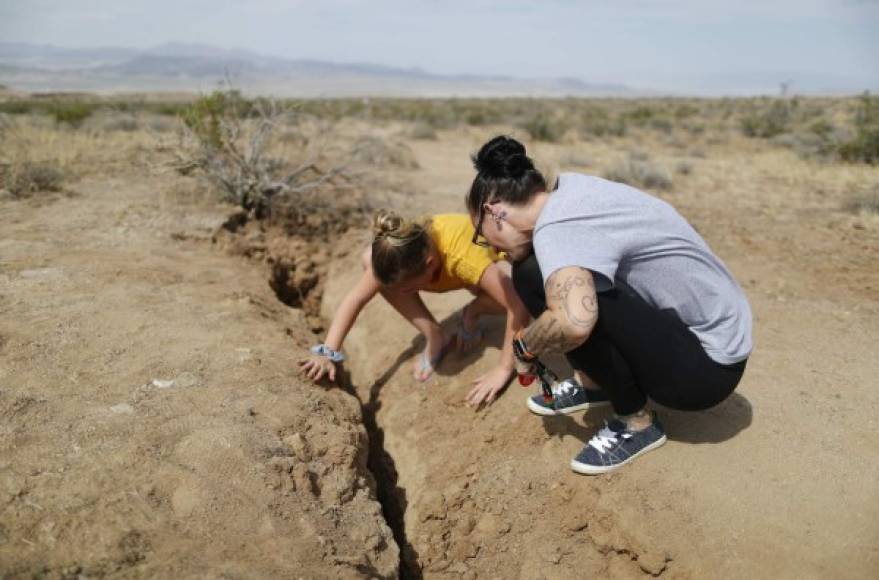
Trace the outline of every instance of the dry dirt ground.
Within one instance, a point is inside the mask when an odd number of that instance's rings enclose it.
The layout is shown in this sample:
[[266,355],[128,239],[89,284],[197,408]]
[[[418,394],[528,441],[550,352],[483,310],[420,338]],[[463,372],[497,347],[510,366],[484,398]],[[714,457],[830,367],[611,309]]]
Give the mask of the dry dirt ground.
[[[420,346],[414,330],[379,300],[367,307],[347,342],[350,377],[342,386],[310,385],[295,376],[295,359],[315,340],[303,313],[280,304],[268,286],[268,269],[211,244],[211,235],[229,210],[165,198],[169,183],[148,173],[83,180],[52,200],[0,202],[0,577],[394,577],[399,567],[407,577],[542,578],[661,576],[671,578],[875,578],[879,573],[879,447],[876,338],[879,333],[879,218],[852,214],[839,209],[850,185],[877,179],[876,169],[810,165],[787,151],[736,143],[699,158],[665,198],[691,220],[742,283],[754,308],[756,349],[739,390],[721,406],[701,414],[660,411],[671,442],[616,473],[590,478],[570,473],[568,462],[601,423],[603,414],[544,419],[529,414],[523,403],[530,391],[513,384],[494,405],[477,413],[462,403],[470,382],[494,361],[501,332],[495,320],[483,349],[449,356],[428,384],[413,384],[409,360]],[[472,174],[467,155],[492,134],[484,128],[443,132],[437,141],[411,141],[420,169],[394,169],[387,179],[408,197],[400,202],[407,212],[459,211]],[[328,318],[358,272],[356,256],[366,237],[353,231],[332,247],[322,309]],[[586,172],[605,164],[614,148],[598,143],[535,145],[530,152],[550,171],[569,168],[574,147]],[[426,300],[445,324],[468,297],[453,293]]]
[[211,234],[229,212],[162,204],[159,192],[169,184],[153,179],[143,184],[135,175],[128,179],[81,182],[71,197],[63,196],[51,203],[3,202],[0,212],[0,311],[0,578],[152,577],[175,578],[305,577],[318,578],[393,576],[398,568],[398,550],[374,496],[372,475],[366,470],[367,440],[359,402],[347,392],[312,387],[295,378],[292,355],[313,341],[302,313],[282,305],[269,288],[265,268],[210,247]]
[[[531,392],[513,384],[498,402],[478,414],[462,404],[469,383],[493,363],[500,334],[499,324],[483,353],[454,356],[443,363],[437,378],[425,386],[412,384],[408,359],[419,346],[412,331],[381,301],[369,306],[349,340],[355,384],[362,400],[371,404],[396,481],[399,502],[406,506],[404,559],[417,560],[426,576],[514,578],[637,577],[647,574],[681,578],[875,577],[879,572],[879,431],[877,427],[879,359],[875,355],[879,320],[879,219],[840,212],[840,203],[858,170],[811,166],[785,151],[749,151],[739,143],[702,161],[666,198],[695,224],[745,287],[755,313],[755,350],[742,384],[731,398],[710,412],[690,414],[659,409],[671,440],[664,448],[613,474],[589,479],[572,473],[566,465],[602,422],[603,414],[544,419],[528,414],[523,402]],[[472,171],[466,153],[476,150],[487,136],[476,131],[414,145],[422,170],[411,177],[414,211],[459,211]],[[357,273],[356,259],[335,262],[323,303],[327,317]],[[552,171],[564,166],[570,145],[538,145],[529,152]],[[427,296],[427,302],[446,323],[467,295]],[[609,152],[600,144],[579,146],[598,166]]]

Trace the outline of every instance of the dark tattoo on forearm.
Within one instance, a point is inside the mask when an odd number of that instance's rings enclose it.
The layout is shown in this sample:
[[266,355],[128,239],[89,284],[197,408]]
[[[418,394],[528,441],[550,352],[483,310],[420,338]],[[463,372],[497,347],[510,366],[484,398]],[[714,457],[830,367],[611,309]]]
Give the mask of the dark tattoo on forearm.
[[535,353],[552,352],[566,352],[577,346],[577,342],[571,339],[557,319],[553,312],[547,311],[542,315],[531,325],[527,328],[524,334],[524,340],[530,351]]
[[[598,308],[592,272],[576,267],[562,269],[554,273],[546,283],[547,311],[526,330],[524,337],[527,345],[532,352],[555,351],[568,352],[583,342],[583,330],[588,334],[593,329],[598,317]],[[575,326],[581,331],[571,331]]]

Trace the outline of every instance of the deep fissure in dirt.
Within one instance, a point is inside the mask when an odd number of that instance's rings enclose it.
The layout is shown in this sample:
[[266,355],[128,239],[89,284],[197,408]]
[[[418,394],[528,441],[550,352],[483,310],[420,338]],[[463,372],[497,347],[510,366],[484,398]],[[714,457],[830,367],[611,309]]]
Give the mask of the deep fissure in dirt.
[[[331,254],[328,250],[328,237],[342,235],[347,231],[362,224],[363,209],[333,216],[332,225],[325,215],[306,223],[272,222],[252,219],[244,212],[236,212],[219,228],[213,237],[213,242],[225,248],[229,253],[265,262],[269,269],[268,283],[279,301],[290,307],[302,310],[312,332],[321,333],[328,326],[319,314]],[[406,580],[423,578],[417,552],[407,540],[404,519],[407,507],[405,490],[397,486],[398,476],[395,460],[384,447],[384,432],[376,417],[382,403],[377,396],[388,377],[380,377],[370,388],[369,401],[363,402],[350,378],[350,372],[344,372],[340,378],[340,384],[360,405],[369,443],[367,467],[374,479],[376,496],[382,508],[382,513],[400,549],[400,578]]]
[[[398,474],[394,457],[384,448],[384,430],[378,423],[376,415],[382,403],[376,398],[384,379],[379,379],[370,388],[370,400],[365,404],[360,400],[364,421],[369,438],[368,468],[375,480],[377,498],[381,505],[384,517],[392,531],[400,550],[400,578],[404,580],[423,578],[417,553],[406,537],[405,524],[405,515],[408,504],[405,490],[397,486]],[[357,397],[354,387],[350,387],[352,394]]]

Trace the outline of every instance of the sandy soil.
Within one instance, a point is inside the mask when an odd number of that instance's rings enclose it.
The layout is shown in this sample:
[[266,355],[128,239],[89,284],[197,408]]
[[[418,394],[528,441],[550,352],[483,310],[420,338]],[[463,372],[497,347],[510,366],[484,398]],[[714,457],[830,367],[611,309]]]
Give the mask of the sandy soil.
[[[210,242],[229,209],[182,203],[159,194],[173,186],[150,173],[86,179],[55,200],[0,202],[0,577],[396,577],[399,564],[407,577],[566,578],[574,577],[869,578],[879,576],[879,448],[876,337],[879,332],[879,219],[838,210],[850,183],[876,177],[866,169],[813,166],[786,152],[736,143],[695,160],[695,168],[664,196],[693,222],[742,283],[755,309],[755,351],[742,385],[727,402],[703,414],[659,411],[672,441],[613,475],[589,478],[570,473],[567,463],[605,418],[600,414],[544,419],[528,414],[523,401],[532,392],[513,384],[494,405],[478,413],[462,404],[469,383],[494,362],[501,334],[496,320],[483,349],[450,356],[426,386],[412,383],[409,359],[420,346],[414,331],[379,300],[368,307],[348,340],[350,381],[337,388],[308,385],[295,376],[295,360],[313,341],[314,320],[280,303],[270,288],[271,269]],[[467,155],[490,135],[488,128],[444,132],[438,141],[410,141],[419,169],[391,170],[387,176],[407,212],[459,211],[472,174]],[[352,231],[327,252],[323,314],[330,315],[360,269],[355,260],[365,234]],[[530,152],[551,171],[566,166],[572,149],[601,167],[615,147],[597,143],[537,145]],[[428,296],[428,303],[446,323],[467,295]],[[268,252],[292,257],[302,250],[295,240],[274,237]]]

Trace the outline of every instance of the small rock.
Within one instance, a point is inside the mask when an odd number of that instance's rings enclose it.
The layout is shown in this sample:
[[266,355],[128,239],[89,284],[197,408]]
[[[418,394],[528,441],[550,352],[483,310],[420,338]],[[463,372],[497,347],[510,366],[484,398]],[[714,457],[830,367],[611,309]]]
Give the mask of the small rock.
[[121,403],[110,407],[110,411],[114,413],[121,414],[130,414],[134,413],[134,408],[130,405],[125,403]]
[[153,387],[160,389],[165,389],[174,387],[176,383],[172,380],[153,379],[151,383]]
[[637,562],[640,567],[643,571],[652,575],[657,576],[665,570],[667,566],[667,562],[670,560],[665,554],[653,552],[646,552],[638,555]]

